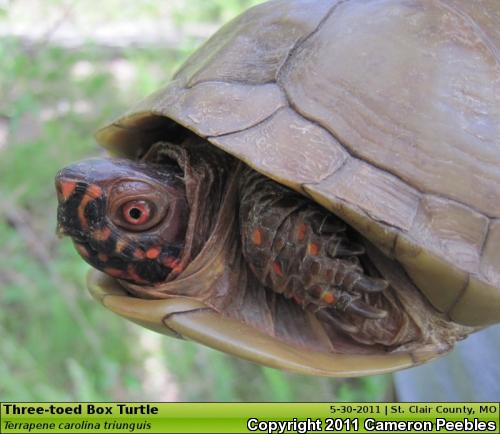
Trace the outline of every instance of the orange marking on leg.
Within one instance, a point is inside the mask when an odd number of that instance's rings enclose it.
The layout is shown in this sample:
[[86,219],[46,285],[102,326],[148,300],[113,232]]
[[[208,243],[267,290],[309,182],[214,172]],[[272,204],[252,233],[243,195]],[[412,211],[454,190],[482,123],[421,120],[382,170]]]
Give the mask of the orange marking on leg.
[[142,249],[138,248],[136,249],[135,249],[133,254],[134,258],[139,259],[144,259],[145,255],[144,251]]
[[109,227],[106,227],[102,229],[95,229],[97,230],[93,231],[92,236],[95,240],[100,241],[106,241],[109,237],[110,236],[112,231],[111,230]]
[[302,305],[304,303],[304,299],[296,295],[294,295],[293,297],[292,295],[292,300],[296,303],[300,305]]
[[65,181],[61,182],[61,186],[62,200],[67,201],[74,191],[76,187],[76,182],[70,181]]
[[336,300],[335,296],[331,293],[327,292],[323,294],[322,298],[325,303],[329,304],[333,304]]
[[305,239],[306,229],[306,224],[302,223],[297,227],[296,237],[297,236],[297,241],[302,241]]
[[274,261],[272,265],[272,266],[274,273],[280,277],[283,277],[283,274],[280,263],[276,261]]
[[258,246],[260,246],[262,243],[262,232],[260,229],[256,228],[252,233],[251,239],[254,244]]
[[315,243],[309,243],[308,246],[308,254],[312,256],[317,256],[319,252],[319,246]]
[[161,252],[161,249],[158,247],[150,247],[146,252],[146,256],[147,258],[152,260],[157,259]]
[[99,253],[98,255],[98,259],[102,262],[107,262],[109,259],[108,255],[107,255],[103,253]]

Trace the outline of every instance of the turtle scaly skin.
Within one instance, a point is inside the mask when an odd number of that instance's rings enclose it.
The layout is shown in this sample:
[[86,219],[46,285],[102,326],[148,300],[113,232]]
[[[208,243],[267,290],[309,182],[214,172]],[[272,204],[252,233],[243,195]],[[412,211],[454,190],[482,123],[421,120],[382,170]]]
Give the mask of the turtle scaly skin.
[[240,180],[240,209],[239,216],[243,250],[243,254],[247,263],[262,284],[304,306],[312,305],[314,310],[335,307],[336,311],[353,311],[369,318],[383,318],[386,312],[371,307],[360,300],[363,293],[384,291],[389,284],[384,280],[366,276],[358,256],[365,252],[363,245],[351,241],[346,233],[347,226],[339,219],[309,200],[250,169],[245,169]]

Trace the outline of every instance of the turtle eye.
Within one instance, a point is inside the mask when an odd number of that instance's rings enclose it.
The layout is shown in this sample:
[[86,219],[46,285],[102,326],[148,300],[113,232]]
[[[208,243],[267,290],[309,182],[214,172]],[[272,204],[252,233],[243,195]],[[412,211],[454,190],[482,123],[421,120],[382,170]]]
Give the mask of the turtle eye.
[[146,224],[150,221],[153,214],[153,208],[147,201],[141,200],[134,200],[124,204],[121,211],[124,221],[129,225],[138,226],[142,226]]

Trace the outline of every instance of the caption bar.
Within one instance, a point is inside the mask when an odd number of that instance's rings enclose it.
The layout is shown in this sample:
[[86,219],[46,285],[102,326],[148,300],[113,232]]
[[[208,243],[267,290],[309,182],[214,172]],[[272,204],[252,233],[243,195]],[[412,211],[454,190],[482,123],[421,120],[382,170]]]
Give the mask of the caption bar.
[[365,433],[387,432],[430,433],[499,433],[500,403],[382,403],[363,404],[357,403],[215,403],[1,403],[0,420],[0,433],[178,433],[289,433],[342,432]]

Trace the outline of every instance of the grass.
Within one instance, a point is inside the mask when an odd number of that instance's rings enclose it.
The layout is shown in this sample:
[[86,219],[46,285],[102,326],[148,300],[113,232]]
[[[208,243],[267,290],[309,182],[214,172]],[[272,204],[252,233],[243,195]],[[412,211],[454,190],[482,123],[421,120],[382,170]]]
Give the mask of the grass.
[[[389,377],[382,376],[346,381],[293,375],[240,360],[193,343],[163,337],[129,323],[107,312],[90,299],[84,284],[88,267],[76,254],[68,240],[58,240],[55,235],[56,202],[52,180],[58,169],[72,161],[102,153],[92,139],[93,131],[159,86],[168,78],[199,41],[188,36],[179,48],[166,48],[159,53],[157,47],[113,50],[88,41],[76,48],[68,49],[46,41],[34,45],[13,37],[0,37],[0,124],[8,127],[7,141],[0,143],[0,303],[2,310],[0,321],[0,400],[133,400],[262,401],[381,400],[389,384]],[[255,1],[173,2],[172,21],[182,30],[184,24],[224,22]],[[133,13],[153,18],[159,13],[157,2],[141,1]],[[118,8],[104,11],[108,20],[121,18]],[[84,1],[76,1],[78,15],[88,13]],[[14,13],[5,8],[0,14],[0,25]],[[62,7],[63,2],[46,2],[53,8]]]

